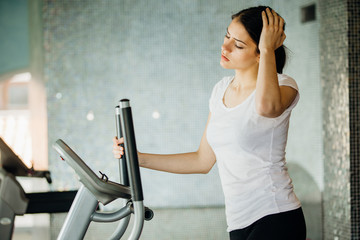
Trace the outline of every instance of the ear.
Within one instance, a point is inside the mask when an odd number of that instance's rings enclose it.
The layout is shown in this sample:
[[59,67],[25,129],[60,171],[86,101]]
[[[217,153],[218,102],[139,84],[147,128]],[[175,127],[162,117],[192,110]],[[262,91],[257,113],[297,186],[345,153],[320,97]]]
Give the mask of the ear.
[[256,55],[256,60],[258,64],[260,61],[260,51],[257,45],[256,47],[255,53]]
[[257,53],[256,60],[258,64],[260,61],[260,53]]

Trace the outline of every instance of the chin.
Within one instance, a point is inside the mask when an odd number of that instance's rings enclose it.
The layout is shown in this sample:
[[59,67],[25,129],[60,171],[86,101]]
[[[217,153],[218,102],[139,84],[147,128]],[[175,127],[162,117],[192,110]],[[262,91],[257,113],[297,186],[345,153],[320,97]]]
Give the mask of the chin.
[[232,68],[221,62],[220,61],[220,66],[225,69],[234,69]]

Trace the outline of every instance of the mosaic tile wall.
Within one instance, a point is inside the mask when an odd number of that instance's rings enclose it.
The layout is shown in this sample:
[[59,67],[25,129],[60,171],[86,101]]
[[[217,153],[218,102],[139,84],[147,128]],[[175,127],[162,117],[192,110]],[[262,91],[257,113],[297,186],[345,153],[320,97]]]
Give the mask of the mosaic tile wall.
[[350,178],[351,210],[351,229],[352,239],[360,239],[360,63],[359,59],[360,53],[360,2],[356,0],[348,0],[347,13],[348,11],[348,22],[349,30],[348,34],[349,44],[349,104],[350,138],[350,170],[351,174]]
[[359,87],[359,37],[359,1],[335,1],[320,1],[320,9],[322,25],[320,35],[321,39],[321,76],[323,88],[323,115],[325,171],[324,206],[324,239],[360,239],[359,230],[359,152],[359,110],[359,98],[360,94]]
[[[287,45],[291,51],[285,72],[297,79],[301,93],[301,99],[292,116],[287,153],[287,158],[297,194],[302,201],[310,224],[308,227],[311,239],[321,239],[321,192],[323,188],[323,174],[321,126],[321,93],[318,46],[319,21],[300,24],[300,8],[312,1],[217,1],[142,1],[118,0],[96,1],[45,1],[43,5],[45,62],[45,77],[48,101],[49,144],[62,137],[92,168],[107,173],[110,178],[116,178],[118,166],[111,153],[111,138],[115,134],[114,109],[117,100],[125,97],[131,99],[139,151],[162,153],[183,152],[196,150],[203,132],[208,113],[208,100],[213,86],[222,76],[234,73],[221,69],[218,63],[223,34],[230,21],[231,14],[245,7],[261,4],[273,6],[287,21]],[[207,175],[177,175],[163,173],[141,169],[146,205],[157,207],[223,206],[223,197],[216,167]],[[53,189],[72,189],[78,187],[76,176],[49,146],[49,162],[54,180]],[[305,207],[306,203],[312,204],[310,208]],[[295,126],[308,126],[303,128]]]
[[[45,61],[45,76],[47,83],[49,126],[49,143],[53,143],[57,138],[61,138],[74,148],[78,154],[86,160],[93,169],[101,170],[113,178],[118,176],[117,162],[112,155],[112,138],[115,134],[114,108],[120,98],[130,98],[133,112],[138,149],[145,152],[167,153],[193,151],[197,149],[207,120],[208,110],[208,100],[213,86],[225,73],[219,66],[219,54],[224,32],[229,21],[229,6],[221,10],[219,3],[207,9],[203,2],[185,2],[153,1],[112,1],[44,1]],[[178,175],[163,173],[142,169],[144,193],[147,204],[153,206],[220,205],[224,202],[216,168],[208,175]],[[54,150],[49,148],[51,170],[54,170],[55,188],[69,189],[76,187],[76,178],[64,177],[73,175],[71,170],[58,157]],[[210,21],[204,21],[204,17],[208,12],[217,13],[215,18],[206,18]]]

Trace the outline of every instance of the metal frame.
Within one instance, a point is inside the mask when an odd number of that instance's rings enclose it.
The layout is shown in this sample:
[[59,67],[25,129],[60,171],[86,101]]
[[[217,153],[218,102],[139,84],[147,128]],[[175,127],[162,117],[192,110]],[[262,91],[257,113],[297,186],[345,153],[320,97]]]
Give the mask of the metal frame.
[[[101,178],[96,175],[81,159],[75,152],[60,139],[54,144],[54,148],[60,153],[62,159],[66,161],[76,172],[82,184],[76,196],[58,237],[58,240],[77,239],[83,239],[89,226],[91,221],[100,222],[111,222],[121,220],[118,226],[110,239],[120,239],[127,229],[130,219],[131,212],[134,214],[134,223],[128,240],[136,240],[140,238],[143,227],[144,220],[150,220],[153,216],[152,210],[144,207],[142,187],[136,146],[135,137],[130,104],[128,99],[122,99],[117,107],[115,113],[118,138],[124,137],[125,157],[119,160],[120,180],[120,184],[108,181],[106,174]],[[124,207],[113,213],[102,213],[96,212],[97,207],[100,202],[105,205],[118,198],[124,198]],[[149,219],[145,219],[145,211],[147,218]]]

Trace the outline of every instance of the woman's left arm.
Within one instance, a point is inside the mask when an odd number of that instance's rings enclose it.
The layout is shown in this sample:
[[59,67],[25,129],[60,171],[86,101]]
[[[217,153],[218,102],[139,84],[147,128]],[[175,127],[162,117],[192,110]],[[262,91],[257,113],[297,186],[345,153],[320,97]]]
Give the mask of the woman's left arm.
[[266,9],[266,13],[262,11],[263,29],[260,37],[259,48],[260,52],[259,67],[256,88],[256,109],[258,113],[263,116],[272,118],[280,116],[293,101],[297,94],[296,90],[287,86],[279,86],[276,68],[275,51],[278,47],[282,46],[286,36],[283,30],[284,20],[275,13],[277,12]]

